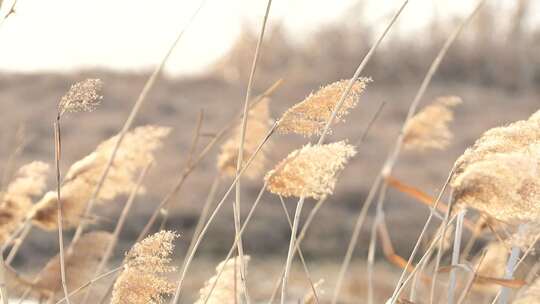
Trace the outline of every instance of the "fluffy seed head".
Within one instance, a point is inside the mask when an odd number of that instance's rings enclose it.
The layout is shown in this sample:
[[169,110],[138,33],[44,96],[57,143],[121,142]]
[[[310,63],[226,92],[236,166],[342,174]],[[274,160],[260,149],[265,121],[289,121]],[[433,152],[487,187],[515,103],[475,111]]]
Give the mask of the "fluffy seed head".
[[111,304],[148,304],[146,303],[158,304],[165,303],[165,297],[173,293],[175,288],[173,284],[162,275],[172,272],[176,269],[169,265],[171,261],[170,257],[174,249],[174,241],[178,236],[175,232],[169,231],[160,231],[136,244],[126,255],[124,270],[115,282],[112,294]]
[[[71,246],[71,249],[65,257],[66,274],[68,287],[71,290],[78,288],[93,278],[94,272],[101,260],[109,243],[113,237],[110,233],[102,231],[95,231],[84,234],[76,243]],[[54,299],[58,300],[63,297],[60,270],[60,257],[57,255],[50,260],[42,271],[35,285],[41,289],[47,290],[56,295]],[[69,299],[77,301],[82,301],[81,295]]]
[[[268,104],[270,99],[265,99],[261,101],[249,111],[244,144],[243,159],[243,165],[254,154],[257,148],[268,132],[270,127],[269,121],[270,117]],[[234,177],[236,172],[242,127],[240,123],[235,129],[232,136],[221,146],[221,152],[218,157],[217,166],[221,173],[228,176]],[[266,154],[269,149],[268,143],[266,143],[253,160],[249,168],[243,174],[249,178],[257,178],[264,170],[267,160]]]
[[[341,80],[323,87],[314,93],[312,93],[303,100],[286,111],[280,119],[278,123],[277,131],[283,134],[292,133],[301,134],[308,137],[314,135],[320,135],[347,86],[349,80]],[[352,108],[356,107],[359,96],[365,89],[368,83],[372,81],[371,78],[360,78],[353,86],[351,90],[338,112],[334,123],[342,121]]]
[[[170,132],[169,128],[150,125],[136,128],[126,134],[123,141],[118,150],[116,157],[98,197],[98,202],[102,202],[112,200],[118,195],[129,193],[135,186],[137,172],[154,159],[154,152],[161,147],[163,138]],[[70,228],[76,226],[80,223],[82,214],[98,183],[116,143],[118,137],[114,136],[99,145],[94,152],[73,164],[65,175],[61,190],[61,195],[65,228]],[[33,207],[33,219],[35,224],[41,228],[50,230],[58,228],[56,216],[57,196],[55,191],[50,191]]]
[[453,113],[451,108],[461,103],[461,99],[456,96],[444,96],[436,99],[435,102],[427,106],[409,120],[404,129],[404,148],[408,150],[423,151],[431,149],[443,149],[447,147],[453,136],[447,125],[453,120]]
[[98,79],[86,79],[86,80],[73,84],[69,90],[61,99],[58,105],[58,112],[60,117],[66,112],[89,112],[94,110],[100,103],[102,99],[100,93],[102,86],[102,81]]
[[356,154],[355,148],[344,141],[334,143],[314,146],[309,144],[300,149],[293,151],[272,170],[268,172],[265,178],[268,184],[267,189],[271,192],[286,197],[292,196],[301,197],[311,197],[315,199],[319,199],[332,194],[336,183],[338,171],[341,171],[348,160]]
[[[240,264],[234,256],[226,262],[224,261],[220,262],[216,268],[216,275],[215,275],[205,282],[204,287],[200,289],[199,294],[200,294],[199,298],[194,304],[204,304],[207,299],[208,298],[207,304],[232,304],[236,303],[234,296],[235,294],[235,286],[239,287],[241,286],[240,269]],[[249,256],[243,256],[246,267],[250,258]],[[213,285],[216,285],[209,298],[208,297]],[[221,275],[216,284],[217,276],[222,271]]]
[[540,154],[535,151],[528,152],[500,153],[487,155],[481,160],[467,166],[466,170],[453,181],[453,199],[458,204],[476,209],[500,221],[512,224],[516,224],[538,220],[540,216],[540,207],[537,203],[540,199],[539,158]]
[[538,111],[527,120],[518,121],[503,127],[493,128],[487,131],[476,141],[474,145],[466,150],[463,155],[458,158],[454,166],[455,170],[453,181],[458,178],[461,173],[470,165],[487,157],[492,154],[518,152],[526,150],[530,146],[536,144],[540,144],[540,111]]
[[19,169],[13,181],[8,185],[5,193],[0,193],[0,244],[5,240],[28,214],[32,207],[32,202],[31,197],[42,194],[45,187],[46,175],[49,169],[49,165],[42,162],[36,161],[23,166]]

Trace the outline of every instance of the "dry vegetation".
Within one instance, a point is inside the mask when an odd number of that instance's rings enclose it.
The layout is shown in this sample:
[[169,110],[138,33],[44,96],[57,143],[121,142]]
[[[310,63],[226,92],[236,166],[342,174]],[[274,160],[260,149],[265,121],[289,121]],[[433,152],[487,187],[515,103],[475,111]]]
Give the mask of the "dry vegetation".
[[[184,79],[159,78],[167,56],[147,80],[147,75],[126,75],[103,71],[88,71],[73,75],[0,75],[0,105],[6,130],[28,120],[28,131],[5,135],[3,152],[3,177],[0,192],[0,293],[3,304],[29,299],[44,303],[194,303],[198,304],[283,303],[540,303],[540,262],[534,252],[540,235],[540,113],[538,99],[540,33],[524,28],[531,1],[521,0],[513,13],[501,13],[488,1],[456,24],[433,21],[426,44],[391,34],[401,10],[389,21],[381,21],[391,31],[387,36],[364,24],[342,22],[324,29],[302,45],[294,45],[280,26],[271,27],[261,43],[261,58],[252,55],[265,27],[255,34],[246,32],[208,75]],[[507,18],[500,37],[488,33],[500,18]],[[55,159],[56,181],[50,175],[52,164],[35,159]],[[71,78],[78,79],[93,77],[70,85]],[[240,100],[247,95],[244,112]],[[193,104],[204,104],[203,112]],[[381,45],[364,41],[383,41]]]

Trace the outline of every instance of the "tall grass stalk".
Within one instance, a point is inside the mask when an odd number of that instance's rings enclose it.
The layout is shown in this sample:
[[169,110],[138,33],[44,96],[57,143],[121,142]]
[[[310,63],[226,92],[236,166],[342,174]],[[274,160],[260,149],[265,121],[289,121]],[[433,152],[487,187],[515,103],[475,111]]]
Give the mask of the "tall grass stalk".
[[[518,262],[521,251],[520,247],[518,245],[514,245],[511,250],[510,256],[509,256],[505,270],[504,279],[512,279],[513,277],[515,268]],[[511,289],[507,287],[502,287],[501,290],[499,299],[498,304],[507,304],[509,301]],[[524,224],[520,224],[518,230],[518,235],[523,236],[525,232],[526,228]]]
[[63,219],[62,210],[61,191],[60,193],[61,185],[60,164],[61,152],[60,113],[59,111],[54,126],[55,159],[56,173],[57,201],[57,218],[58,232],[59,254],[60,264],[61,282],[63,290],[67,303],[70,304],[68,288],[67,287],[65,267],[64,249],[63,230]]
[[[206,2],[206,0],[202,0],[194,13],[190,17],[185,27],[180,31],[160,62],[146,82],[123,126],[119,134],[116,142],[107,164],[100,177],[97,185],[91,197],[86,206],[83,217],[84,218],[88,217],[92,210],[94,204],[97,199],[110,170],[120,146],[126,134],[132,125],[147,97],[161,73],[171,55],[183,36],[185,32],[193,22],[195,18],[199,13]],[[80,238],[85,228],[83,220],[76,230],[72,242],[73,244]]]
[[289,273],[292,262],[293,254],[297,235],[300,218],[301,211],[305,200],[305,196],[303,194],[297,203],[294,217],[293,222],[293,226],[291,230],[291,235],[290,239],[288,252],[286,260],[284,276],[283,277],[281,291],[281,304],[285,304],[287,286],[288,278]]
[[[270,11],[272,0],[268,0],[256,47],[248,82],[244,103],[241,133],[237,161],[236,175],[238,175],[243,165],[243,157],[244,147],[248,117],[249,107],[254,79],[255,74],[260,56],[260,51]],[[247,304],[250,304],[246,278],[246,270],[243,256],[244,256],[242,237],[240,237],[237,246],[240,265],[240,275]],[[235,225],[235,233],[238,234],[241,226],[241,177],[236,184],[235,195],[234,221]]]
[[383,208],[383,204],[385,199],[388,183],[383,183],[380,190],[377,205],[376,215],[373,223],[370,237],[370,241],[368,251],[367,265],[368,287],[368,295],[367,293],[368,304],[373,304],[374,298],[374,281],[373,277],[375,264],[375,258],[377,238],[377,230],[379,226],[383,223],[385,215]]
[[3,255],[0,254],[0,297],[2,300],[2,304],[8,304],[8,300],[9,300],[8,296],[6,278],[5,272],[6,272],[5,268],[5,264],[4,260]]
[[454,304],[455,291],[457,284],[457,270],[456,268],[460,263],[461,244],[463,228],[463,222],[466,214],[466,210],[463,210],[458,213],[457,217],[454,240],[451,263],[452,267],[450,274],[448,289],[448,301],[447,299],[448,304]]

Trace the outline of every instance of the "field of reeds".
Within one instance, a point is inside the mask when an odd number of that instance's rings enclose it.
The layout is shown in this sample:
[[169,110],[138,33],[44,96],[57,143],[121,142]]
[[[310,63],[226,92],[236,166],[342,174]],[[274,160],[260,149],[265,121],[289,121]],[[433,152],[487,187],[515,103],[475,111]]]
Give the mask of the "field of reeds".
[[[521,0],[512,12],[500,12],[493,1],[482,0],[460,20],[444,23],[433,22],[423,42],[393,33],[409,1],[396,1],[394,14],[374,24],[348,23],[350,16],[324,29],[300,45],[272,20],[272,1],[268,1],[257,27],[244,32],[226,55],[203,75],[173,78],[162,72],[181,37],[181,32],[154,70],[139,74],[102,70],[89,70],[70,73],[0,74],[0,111],[3,123],[0,148],[2,174],[0,197],[0,303],[198,303],[306,303],[540,303],[540,262],[535,251],[540,234],[540,90],[540,32],[525,27],[532,1]],[[18,15],[11,13],[0,18],[0,26]]]

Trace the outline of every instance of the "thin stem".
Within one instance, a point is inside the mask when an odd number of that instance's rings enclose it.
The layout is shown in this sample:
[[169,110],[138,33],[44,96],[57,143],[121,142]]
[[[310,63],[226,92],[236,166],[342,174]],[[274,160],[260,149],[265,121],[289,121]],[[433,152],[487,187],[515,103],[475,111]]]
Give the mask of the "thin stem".
[[[246,220],[243,224],[239,232],[239,236],[242,235],[253,215],[255,210],[259,203],[264,193],[267,186],[267,181],[265,181],[258,194],[256,199],[251,208],[246,218]],[[222,274],[226,267],[222,267],[215,277],[213,284],[205,298],[204,304],[207,304],[210,299],[213,292]],[[235,234],[235,239],[226,257],[223,261],[224,265],[229,261],[236,247],[239,240],[239,237]],[[236,274],[235,279],[236,281]]]
[[14,244],[9,253],[5,262],[6,262],[7,265],[11,265],[11,264],[16,256],[20,247],[28,235],[31,230],[33,226],[31,225],[23,225],[24,228],[20,235],[18,236],[14,242]]
[[293,222],[293,226],[291,232],[290,242],[286,261],[285,268],[281,290],[281,304],[285,303],[287,287],[288,279],[290,268],[292,263],[293,253],[295,249],[295,245],[297,234],[300,218],[301,212],[305,199],[304,195],[302,195],[297,204]]
[[[262,24],[255,51],[248,82],[244,104],[240,141],[237,160],[236,175],[238,175],[243,164],[243,158],[244,146],[247,128],[249,104],[256,70],[260,56],[260,51],[263,40],[272,2],[272,0],[268,0],[265,13]],[[233,211],[234,215],[235,233],[238,234],[241,226],[241,180],[240,178],[236,184],[234,207]],[[239,256],[240,268],[240,275],[247,304],[250,304],[247,286],[246,270],[243,256],[244,254],[242,238],[239,238],[237,248]]]
[[60,264],[61,282],[63,290],[67,303],[70,304],[69,295],[66,280],[65,262],[64,251],[63,228],[62,201],[61,200],[61,180],[60,169],[61,147],[60,119],[60,118],[59,114],[54,124],[55,146],[55,160],[56,172],[57,194],[57,221],[58,231],[59,253]]
[[386,192],[387,184],[384,182],[378,196],[376,215],[372,225],[369,247],[368,252],[367,266],[368,282],[368,304],[372,304],[374,300],[374,283],[373,278],[375,257],[377,237],[377,228],[383,223],[385,214],[383,208]]
[[[84,218],[89,216],[103,186],[105,182],[111,167],[118,152],[120,146],[124,138],[134,121],[146,99],[148,94],[161,74],[161,73],[173,51],[185,32],[192,23],[202,8],[206,0],[201,0],[200,5],[189,19],[187,25],[179,33],[174,41],[171,45],[159,64],[155,69],[145,84],[121,130],[116,141],[104,170],[103,171],[89,201],[87,202],[83,217]],[[81,236],[85,227],[84,226],[85,221],[81,221],[75,232],[72,243],[75,243]]]
[[[520,253],[520,247],[515,244],[512,248],[510,256],[508,259],[503,279],[512,279],[514,273],[515,267],[518,261]],[[510,288],[506,287],[502,287],[498,303],[503,304],[508,303],[510,296]],[[525,225],[520,223],[518,230],[518,235],[523,236],[526,230]]]
[[[304,269],[307,278],[313,293],[314,297],[315,300],[317,304],[319,303],[319,300],[316,289],[311,276],[301,248],[298,245],[298,254]],[[292,223],[290,215],[288,211],[285,203],[281,195],[279,195],[280,202],[286,216],[288,224],[292,232],[293,227],[293,223]]]
[[[73,296],[90,286],[96,282],[101,280],[122,270],[123,270],[123,266],[121,266],[102,274],[86,283],[74,290],[69,294],[69,296]],[[66,296],[55,303],[59,304],[67,300]]]
[[[452,266],[456,266],[460,264],[461,241],[462,237],[463,227],[463,223],[466,212],[466,210],[463,210],[458,213],[456,224],[454,241],[451,264]],[[453,304],[454,302],[455,291],[457,283],[457,276],[456,271],[457,271],[456,267],[452,267],[450,271],[450,275],[448,289],[448,304]]]
[[251,156],[244,166],[239,174],[235,178],[223,197],[220,201],[216,206],[202,230],[200,234],[194,244],[193,249],[188,255],[185,266],[183,270],[180,275],[177,285],[173,301],[170,303],[177,304],[179,300],[180,296],[180,292],[186,275],[193,258],[199,246],[209,227],[231,192],[239,178],[251,164],[253,160],[258,154],[261,149],[273,133],[278,124],[274,122],[274,124],[265,137]]

